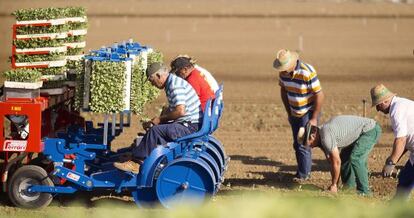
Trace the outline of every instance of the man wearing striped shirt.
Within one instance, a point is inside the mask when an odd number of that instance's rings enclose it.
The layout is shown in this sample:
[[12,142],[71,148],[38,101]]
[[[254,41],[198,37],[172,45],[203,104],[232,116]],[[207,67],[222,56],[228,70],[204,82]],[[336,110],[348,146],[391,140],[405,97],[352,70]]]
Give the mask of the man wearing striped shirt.
[[312,161],[311,156],[311,149],[301,144],[296,140],[296,136],[300,127],[304,127],[308,122],[316,127],[321,108],[324,97],[320,83],[315,70],[312,66],[300,60],[299,59],[299,55],[295,52],[294,52],[283,49],[277,53],[277,57],[272,65],[279,73],[279,84],[281,88],[281,97],[286,111],[288,115],[289,122],[291,126],[294,144],[293,142],[298,168],[295,177],[300,180],[310,178]]
[[312,147],[320,147],[324,152],[331,166],[331,174],[332,180],[328,190],[335,193],[338,191],[337,185],[340,177],[345,188],[356,188],[359,194],[366,195],[370,195],[367,164],[368,156],[373,147],[377,142],[381,134],[381,127],[377,124],[375,120],[367,118],[349,115],[340,115],[333,118],[320,127],[312,126],[308,124],[305,128],[301,128],[298,133],[298,141],[305,145]]
[[170,74],[167,68],[162,63],[152,63],[147,70],[147,76],[152,85],[160,89],[164,89],[169,103],[168,110],[164,110],[161,115],[154,118],[147,122],[143,123],[143,128],[147,131],[140,143],[140,144],[132,149],[132,160],[121,163],[121,162],[114,163],[114,166],[120,170],[138,173],[139,169],[138,163],[150,155],[157,145],[163,145],[176,139],[198,131],[200,122],[202,119],[202,115],[200,101],[195,91],[189,83],[173,74]]

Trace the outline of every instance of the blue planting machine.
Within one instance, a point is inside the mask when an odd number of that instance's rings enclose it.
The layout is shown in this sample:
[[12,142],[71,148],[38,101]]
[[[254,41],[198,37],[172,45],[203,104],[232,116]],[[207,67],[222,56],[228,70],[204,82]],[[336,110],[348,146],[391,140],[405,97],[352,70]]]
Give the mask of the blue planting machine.
[[212,134],[218,127],[223,109],[223,85],[216,93],[216,99],[208,101],[202,123],[202,127],[198,132],[178,139],[173,142],[158,146],[142,164],[138,174],[121,171],[113,167],[113,164],[126,149],[122,149],[117,152],[111,151],[110,147],[102,143],[103,129],[85,128],[80,128],[75,125],[69,127],[67,132],[59,134],[57,138],[43,138],[43,150],[39,152],[41,160],[21,166],[14,172],[9,184],[8,194],[11,201],[17,206],[25,208],[35,208],[47,206],[52,200],[53,196],[60,194],[71,194],[79,191],[114,190],[118,193],[125,192],[130,192],[138,206],[150,206],[160,204],[168,209],[178,203],[189,200],[193,203],[200,204],[210,197],[216,194],[222,184],[229,160],[225,153],[223,146]]

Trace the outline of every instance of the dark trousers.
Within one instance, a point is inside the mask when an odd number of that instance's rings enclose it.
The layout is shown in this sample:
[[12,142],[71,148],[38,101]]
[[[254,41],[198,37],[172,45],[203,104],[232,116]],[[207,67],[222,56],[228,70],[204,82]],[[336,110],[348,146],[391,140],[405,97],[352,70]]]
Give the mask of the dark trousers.
[[310,119],[312,117],[313,111],[309,111],[303,116],[299,118],[299,117],[290,116],[289,121],[291,126],[293,137],[293,141],[294,141],[293,145],[297,162],[298,167],[296,175],[299,178],[306,178],[310,176],[312,163],[311,150],[311,148],[303,145],[297,142],[297,134],[301,126],[303,128]]
[[409,159],[406,164],[402,170],[400,171],[398,184],[397,187],[396,198],[399,198],[408,199],[410,193],[414,186],[414,167],[411,163]]
[[175,123],[172,123],[156,125],[149,129],[148,132],[144,136],[139,145],[133,148],[132,152],[134,157],[140,159],[144,159],[149,156],[152,151],[159,145],[163,145],[176,139],[190,134],[196,132],[199,128],[199,124],[173,122]]

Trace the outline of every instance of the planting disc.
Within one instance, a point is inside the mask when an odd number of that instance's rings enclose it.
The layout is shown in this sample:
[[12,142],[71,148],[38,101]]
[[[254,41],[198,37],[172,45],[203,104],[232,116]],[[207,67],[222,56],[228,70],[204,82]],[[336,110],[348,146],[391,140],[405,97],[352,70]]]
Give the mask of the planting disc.
[[221,175],[221,172],[219,167],[213,157],[209,154],[205,152],[204,152],[200,155],[201,159],[202,159],[209,165],[213,172],[214,176],[214,178],[216,182],[222,180],[220,179]]
[[225,166],[220,153],[216,148],[215,146],[209,143],[206,143],[206,152],[213,158],[217,165],[219,170],[219,175],[221,175],[224,171]]
[[188,203],[198,205],[202,204],[205,200],[215,192],[215,177],[209,165],[205,161],[200,158],[196,159],[186,158],[181,158],[172,162],[161,171],[156,183],[156,193],[161,204],[167,208],[171,208],[175,205],[183,203]]
[[225,153],[224,148],[221,142],[214,137],[213,136],[209,136],[209,140],[208,142],[218,150],[216,151],[219,151],[221,158],[225,166],[227,166],[228,162],[227,164],[228,160],[227,157]]
[[159,203],[154,186],[152,187],[137,188],[137,189],[132,191],[131,193],[137,206],[141,207],[142,208],[155,206]]

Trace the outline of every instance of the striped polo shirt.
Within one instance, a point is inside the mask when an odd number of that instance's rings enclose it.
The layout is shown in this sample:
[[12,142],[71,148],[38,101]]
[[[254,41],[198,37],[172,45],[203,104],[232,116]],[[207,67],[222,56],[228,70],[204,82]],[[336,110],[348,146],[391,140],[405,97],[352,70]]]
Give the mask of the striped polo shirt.
[[288,100],[292,115],[296,117],[301,117],[307,113],[313,106],[314,96],[316,94],[322,90],[316,71],[312,66],[299,60],[298,59],[296,67],[292,75],[287,75],[281,72],[279,75],[279,85],[285,88],[287,95]]
[[367,132],[373,129],[376,125],[376,121],[372,119],[350,115],[341,115],[334,117],[321,126],[320,130],[321,146],[325,153],[331,153],[336,146],[339,149],[346,147],[354,143],[362,134]]
[[200,101],[198,95],[189,83],[181,78],[173,74],[169,74],[166,82],[165,89],[166,94],[169,104],[169,111],[173,110],[176,106],[181,105],[185,105],[185,111],[186,109],[185,115],[175,120],[179,122],[184,122],[199,123],[202,118],[202,114]]

